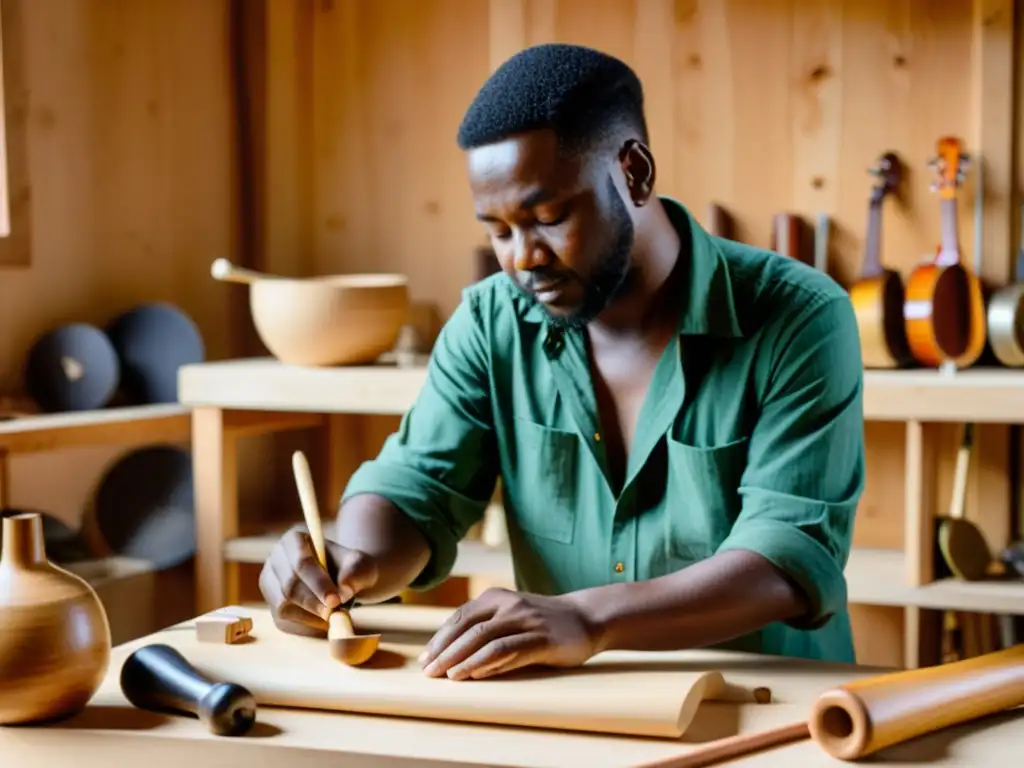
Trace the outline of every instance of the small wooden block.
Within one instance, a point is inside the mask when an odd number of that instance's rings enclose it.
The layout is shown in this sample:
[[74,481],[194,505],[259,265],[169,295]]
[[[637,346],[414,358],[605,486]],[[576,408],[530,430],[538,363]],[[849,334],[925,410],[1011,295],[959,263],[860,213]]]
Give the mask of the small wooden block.
[[196,623],[197,640],[201,642],[209,642],[229,644],[235,643],[248,636],[253,627],[252,619],[239,609],[229,607],[216,610],[197,618]]

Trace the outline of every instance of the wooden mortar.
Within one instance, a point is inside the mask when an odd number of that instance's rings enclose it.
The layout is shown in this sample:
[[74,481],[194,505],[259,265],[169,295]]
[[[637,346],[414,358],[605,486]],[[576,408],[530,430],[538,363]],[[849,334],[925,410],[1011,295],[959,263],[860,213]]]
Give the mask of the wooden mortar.
[[304,366],[329,366],[371,364],[396,345],[402,326],[409,322],[411,309],[407,275],[399,274],[349,274],[296,278],[267,275],[235,266],[225,259],[218,259],[212,265],[211,274],[217,280],[248,285],[251,317],[260,339],[270,352],[283,363]]

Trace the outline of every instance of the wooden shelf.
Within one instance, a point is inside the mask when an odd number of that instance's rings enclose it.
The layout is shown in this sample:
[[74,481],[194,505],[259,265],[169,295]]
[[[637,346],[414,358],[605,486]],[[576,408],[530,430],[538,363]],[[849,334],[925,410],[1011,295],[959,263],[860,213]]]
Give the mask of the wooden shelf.
[[190,435],[190,408],[179,404],[159,404],[133,407],[122,407],[86,411],[23,416],[0,422],[0,451],[11,453],[39,452],[74,447],[141,442],[175,442],[188,440]]
[[[400,368],[388,365],[317,368],[284,365],[272,358],[254,358],[183,366],[179,372],[179,399],[184,405],[260,410],[401,415],[412,405],[427,376],[425,367]],[[864,417],[870,421],[907,421],[1024,423],[1024,371],[996,368],[980,368],[951,373],[936,370],[864,371]]]
[[[1024,582],[999,582],[967,583],[949,579],[918,587],[905,586],[905,560],[903,552],[898,550],[853,549],[846,572],[849,602],[859,604],[1001,613],[1024,613]],[[479,577],[513,583],[513,573],[509,551],[491,547],[477,541],[463,541],[451,576]],[[223,553],[228,561],[261,565],[268,557],[279,533],[259,536],[242,537],[224,542]]]
[[192,407],[208,407],[239,410],[297,411],[311,413],[347,413],[371,415],[402,415],[413,403],[426,378],[426,367],[400,368],[392,365],[309,367],[286,365],[273,358],[247,358],[181,366],[178,376],[179,402]]
[[872,421],[983,422],[1007,424],[1024,423],[1024,371],[998,368],[977,368],[952,373],[930,370],[883,371],[864,371],[864,418]]

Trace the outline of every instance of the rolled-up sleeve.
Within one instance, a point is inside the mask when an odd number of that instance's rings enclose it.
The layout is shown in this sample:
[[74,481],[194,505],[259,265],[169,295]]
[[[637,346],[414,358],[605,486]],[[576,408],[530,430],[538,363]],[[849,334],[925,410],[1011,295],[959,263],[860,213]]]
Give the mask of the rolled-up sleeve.
[[856,318],[847,297],[833,297],[810,304],[778,335],[761,402],[761,414],[751,436],[748,463],[740,483],[741,513],[719,550],[744,549],[758,552],[789,576],[806,593],[811,605],[810,613],[789,624],[799,629],[814,629],[823,625],[833,614],[846,608],[847,594],[844,572],[850,551],[855,514],[865,481],[862,391],[863,375]]
[[494,490],[499,472],[492,423],[487,345],[474,295],[465,291],[461,302],[442,329],[433,348],[424,384],[412,407],[405,413],[396,432],[386,439],[377,458],[363,463],[348,481],[342,501],[367,492],[387,498],[416,524],[429,542],[432,554],[427,565],[410,586],[415,589],[428,589],[442,582],[450,573],[456,557],[458,544],[472,525],[480,520]]

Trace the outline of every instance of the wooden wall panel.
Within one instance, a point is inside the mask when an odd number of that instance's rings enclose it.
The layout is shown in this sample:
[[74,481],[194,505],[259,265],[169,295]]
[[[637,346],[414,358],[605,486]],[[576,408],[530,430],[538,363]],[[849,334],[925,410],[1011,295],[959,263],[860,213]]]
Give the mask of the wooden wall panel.
[[[13,161],[25,166],[31,189],[31,261],[26,267],[0,266],[0,394],[20,393],[22,361],[35,338],[57,324],[78,320],[101,324],[137,302],[160,300],[177,303],[199,323],[210,358],[232,356],[230,291],[208,277],[213,258],[234,253],[236,236],[233,106],[230,79],[228,0],[2,0],[5,65],[15,61],[16,76],[5,66],[7,94],[17,85],[7,116],[24,129],[24,145],[10,144]],[[99,475],[119,450],[86,449],[14,458],[12,469],[12,504],[36,506],[75,524]],[[260,498],[258,487],[249,497]]]

